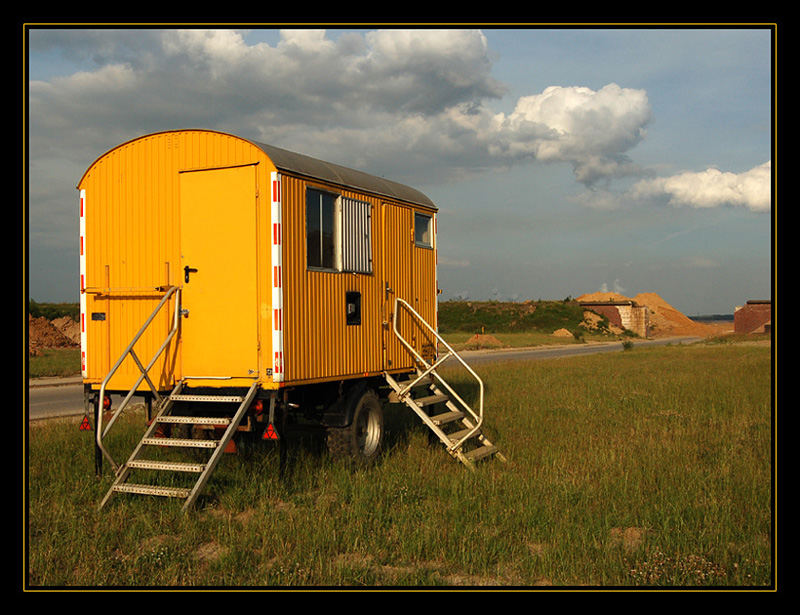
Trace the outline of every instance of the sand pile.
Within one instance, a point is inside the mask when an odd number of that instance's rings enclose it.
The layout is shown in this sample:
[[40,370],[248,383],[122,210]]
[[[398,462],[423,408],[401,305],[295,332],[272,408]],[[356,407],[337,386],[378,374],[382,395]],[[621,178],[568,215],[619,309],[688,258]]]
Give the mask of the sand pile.
[[634,297],[626,297],[618,293],[608,292],[596,292],[578,297],[577,301],[595,301],[599,302],[632,301],[639,305],[645,305],[648,309],[648,313],[651,335],[655,337],[682,335],[694,335],[704,337],[715,335],[718,331],[714,327],[693,321],[668,303],[655,292],[640,293]]
[[68,316],[65,316],[52,320],[51,324],[75,344],[80,344],[80,325],[78,323]]
[[476,334],[468,339],[465,344],[465,348],[469,350],[500,348],[504,347],[503,343],[492,335],[484,334]]
[[568,330],[564,328],[559,328],[561,329],[555,330],[552,334],[553,336],[558,337],[572,337],[572,333]]
[[[578,325],[590,332],[595,332],[600,330],[600,324],[602,321],[602,317],[598,314],[589,310],[584,310],[583,315],[583,322]],[[609,322],[607,324],[607,330],[616,335],[622,334],[624,330],[613,323]]]
[[637,304],[647,306],[649,311],[649,318],[654,335],[686,335],[711,336],[717,333],[716,328],[692,320],[673,307],[657,294],[651,293],[639,293],[633,299]]
[[583,302],[607,302],[626,301],[630,301],[631,299],[618,293],[610,292],[594,292],[596,293],[585,294],[578,297],[576,301]]
[[[65,348],[79,346],[80,342],[79,331],[77,342],[72,339],[56,326],[44,317],[33,318],[30,314],[28,318],[29,334],[29,356],[38,356],[44,348]],[[68,323],[67,324],[62,317],[59,321],[59,325],[72,334],[74,327]],[[69,317],[63,317],[75,324]]]

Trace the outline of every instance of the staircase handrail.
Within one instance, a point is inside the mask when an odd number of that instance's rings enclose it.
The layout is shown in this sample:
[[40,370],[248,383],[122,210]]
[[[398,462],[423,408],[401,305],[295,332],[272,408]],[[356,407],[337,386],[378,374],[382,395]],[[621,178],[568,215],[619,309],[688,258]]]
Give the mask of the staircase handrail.
[[[450,450],[456,450],[467,440],[480,431],[483,420],[484,383],[475,372],[463,359],[415,309],[408,302],[396,296],[393,318],[393,329],[395,334],[401,342],[426,369],[414,382],[421,380],[428,373],[433,374],[452,396],[456,398],[467,412],[475,419],[476,423],[470,431],[459,440],[450,446]],[[403,307],[409,312],[430,332],[434,335],[438,342],[444,345],[448,351],[448,355],[439,359],[432,365],[425,361],[403,337],[397,329],[397,323],[398,307]],[[434,369],[449,356],[455,357],[470,374],[475,378],[479,385],[479,403],[477,414]]]
[[[180,286],[169,286],[159,303],[125,349],[102,381],[97,402],[98,406],[96,432],[96,443],[98,448],[116,471],[120,467],[103,445],[103,441],[112,426],[135,393],[142,380],[145,380],[153,393],[156,402],[160,403],[162,398],[147,374],[177,332],[179,326],[180,310]],[[162,308],[174,293],[176,296],[174,314],[172,327],[160,347],[145,368],[141,363],[133,348],[136,343]],[[128,354],[130,354],[141,373],[136,382],[112,416],[104,430],[103,429],[103,412],[102,408],[106,386]]]

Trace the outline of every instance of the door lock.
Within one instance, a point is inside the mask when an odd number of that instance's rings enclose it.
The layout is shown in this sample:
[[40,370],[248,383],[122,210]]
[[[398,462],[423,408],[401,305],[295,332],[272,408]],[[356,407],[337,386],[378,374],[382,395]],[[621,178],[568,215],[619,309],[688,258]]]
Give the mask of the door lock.
[[190,273],[194,273],[198,271],[196,268],[190,268],[189,266],[185,266],[184,268],[185,278],[185,283],[189,283],[190,279]]

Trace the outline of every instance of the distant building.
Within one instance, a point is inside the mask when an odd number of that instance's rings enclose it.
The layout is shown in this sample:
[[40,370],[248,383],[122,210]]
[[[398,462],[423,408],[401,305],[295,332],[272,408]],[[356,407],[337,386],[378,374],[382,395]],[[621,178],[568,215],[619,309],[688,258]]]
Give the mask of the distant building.
[[734,332],[743,334],[758,333],[771,333],[771,300],[748,300],[745,306],[736,306],[734,313]]
[[632,300],[624,301],[580,301],[579,303],[582,307],[607,317],[610,323],[617,326],[631,331],[641,337],[647,338],[649,330],[649,321],[648,312],[646,306],[641,306]]

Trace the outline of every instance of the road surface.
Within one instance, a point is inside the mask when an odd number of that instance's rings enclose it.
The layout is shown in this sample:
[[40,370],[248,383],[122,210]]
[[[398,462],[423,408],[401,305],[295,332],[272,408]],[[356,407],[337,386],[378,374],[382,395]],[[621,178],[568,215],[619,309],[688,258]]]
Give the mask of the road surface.
[[[623,351],[622,341],[597,343],[549,346],[528,348],[473,351],[463,351],[458,354],[469,364],[491,361],[502,361],[527,360],[566,357],[607,352]],[[633,341],[634,347],[646,347],[695,342],[703,338],[686,336],[649,340],[641,340]],[[456,361],[456,359],[448,359],[445,364]]]
[[[46,378],[36,380],[30,383],[28,404],[29,420],[74,416],[79,418],[84,415],[83,388],[80,377],[67,379]],[[492,361],[511,361],[545,359],[608,352],[617,352],[623,349],[622,342],[610,342],[515,349],[464,351],[459,353],[469,365]],[[701,338],[695,337],[675,337],[653,340],[638,340],[633,342],[635,347],[643,347],[696,342]],[[445,361],[446,365],[456,361],[452,358]],[[120,402],[113,399],[116,405]]]

